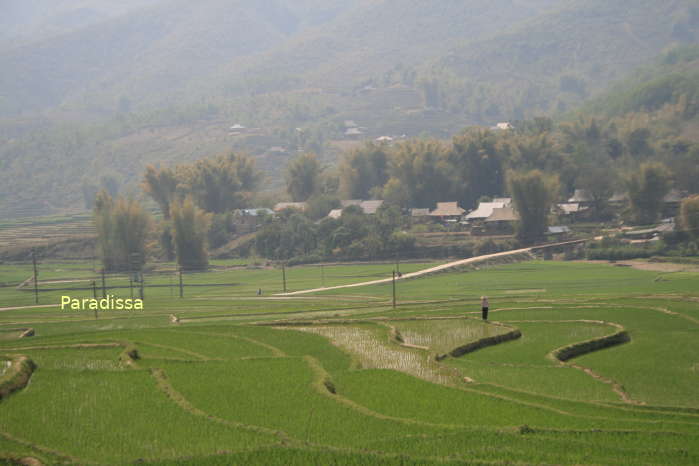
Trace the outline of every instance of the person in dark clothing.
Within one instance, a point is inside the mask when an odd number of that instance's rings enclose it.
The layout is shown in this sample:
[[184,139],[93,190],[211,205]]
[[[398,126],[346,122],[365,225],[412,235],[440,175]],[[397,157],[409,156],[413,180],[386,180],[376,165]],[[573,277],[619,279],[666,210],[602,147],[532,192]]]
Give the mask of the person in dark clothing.
[[487,296],[482,296],[481,298],[482,318],[484,320],[488,320],[489,302]]

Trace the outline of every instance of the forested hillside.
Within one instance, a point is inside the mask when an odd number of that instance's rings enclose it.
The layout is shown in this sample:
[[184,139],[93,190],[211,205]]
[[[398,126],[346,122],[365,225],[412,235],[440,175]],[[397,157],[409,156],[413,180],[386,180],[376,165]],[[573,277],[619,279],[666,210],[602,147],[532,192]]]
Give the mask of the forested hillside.
[[[383,135],[414,137],[424,135],[449,138],[466,127],[566,113],[601,94],[614,82],[621,82],[668,50],[689,50],[698,40],[699,4],[694,0],[612,2],[572,0],[486,0],[425,2],[414,0],[294,1],[230,2],[219,0],[193,3],[180,0],[133,0],[115,5],[95,0],[77,2],[11,2],[3,24],[10,24],[0,36],[0,158],[0,213],[11,216],[52,212],[66,208],[82,208],[83,188],[108,183],[120,185],[122,192],[135,191],[146,163],[179,164],[233,149],[246,151],[257,158],[270,187],[280,180],[281,171],[295,151],[316,151],[324,162],[333,166],[351,139],[371,139]],[[693,58],[665,64],[684,77],[653,76],[672,81],[672,87],[691,88]],[[604,102],[617,102],[616,115],[645,108],[633,108],[636,98],[621,83]],[[343,123],[350,119],[359,126],[360,135],[347,137]],[[236,123],[247,127],[243,135],[229,130]],[[586,110],[591,115],[612,111],[591,106]],[[62,16],[76,19],[56,23]]]

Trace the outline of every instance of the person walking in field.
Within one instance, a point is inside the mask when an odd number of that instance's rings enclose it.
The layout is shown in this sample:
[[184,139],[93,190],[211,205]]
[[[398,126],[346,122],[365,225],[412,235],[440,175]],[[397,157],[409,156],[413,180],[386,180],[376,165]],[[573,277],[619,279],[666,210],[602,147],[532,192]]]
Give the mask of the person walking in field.
[[487,296],[481,296],[482,320],[488,320],[489,303],[488,298]]

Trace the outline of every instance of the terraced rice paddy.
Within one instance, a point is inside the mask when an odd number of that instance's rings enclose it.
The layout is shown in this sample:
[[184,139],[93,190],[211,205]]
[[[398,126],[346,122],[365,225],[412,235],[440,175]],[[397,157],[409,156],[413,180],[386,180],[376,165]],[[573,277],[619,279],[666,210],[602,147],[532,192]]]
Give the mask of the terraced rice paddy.
[[359,326],[345,325],[337,326],[298,327],[297,330],[318,334],[328,338],[334,344],[348,353],[357,357],[361,369],[388,369],[406,373],[431,382],[443,384],[452,384],[459,380],[459,374],[437,363],[428,353],[417,351],[411,348],[403,348],[391,343],[386,337],[382,337],[377,330]]
[[0,248],[34,245],[39,246],[71,238],[90,238],[96,235],[94,225],[89,215],[75,215],[73,216],[61,216],[38,218],[24,221],[20,220],[11,222],[0,222]]
[[[309,296],[280,298],[279,270],[230,269],[191,277],[199,283],[226,282],[238,284],[229,288],[200,286],[180,300],[167,287],[150,289],[143,312],[62,312],[54,306],[32,307],[33,297],[12,287],[0,288],[0,309],[0,330],[0,463],[30,456],[46,464],[371,464],[699,464],[699,274],[650,272],[599,264],[532,261],[467,271],[454,271],[398,283],[398,309],[391,310],[391,284],[315,293]],[[365,281],[386,275],[387,264],[325,267],[327,285]],[[320,279],[317,266],[287,269],[291,289],[318,288]],[[51,279],[80,277],[91,264],[52,264]],[[478,301],[481,294],[490,295],[492,322],[481,322]],[[1,266],[0,275],[11,281],[25,273],[26,265]],[[59,289],[41,295],[43,303],[58,302]],[[35,330],[35,336],[19,338],[18,328]],[[255,293],[261,285],[266,291],[260,299]],[[169,320],[173,313],[181,319],[177,325]],[[405,264],[415,270],[429,265]]]

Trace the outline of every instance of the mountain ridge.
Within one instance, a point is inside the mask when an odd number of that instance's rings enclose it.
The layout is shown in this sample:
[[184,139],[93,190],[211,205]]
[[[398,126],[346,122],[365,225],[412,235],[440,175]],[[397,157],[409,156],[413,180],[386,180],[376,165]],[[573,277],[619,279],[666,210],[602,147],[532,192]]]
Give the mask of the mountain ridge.
[[[331,165],[345,141],[344,120],[356,120],[368,139],[382,135],[427,135],[446,138],[468,125],[491,125],[497,122],[564,113],[603,93],[609,85],[633,74],[635,69],[674,45],[698,43],[699,3],[695,0],[672,0],[659,4],[650,0],[635,0],[621,4],[592,0],[474,0],[467,2],[448,0],[435,5],[413,0],[296,1],[272,0],[253,3],[212,0],[194,5],[183,0],[162,0],[111,18],[35,43],[21,43],[12,50],[0,47],[0,84],[0,211],[13,212],[4,205],[42,205],[48,211],[81,204],[80,181],[69,176],[76,172],[94,180],[107,173],[117,174],[127,190],[135,191],[145,163],[178,163],[233,149],[244,150],[257,157],[271,179],[277,179],[290,154],[298,149],[315,151]],[[37,165],[50,171],[37,189],[22,182]],[[227,129],[237,122],[257,129],[254,135],[232,136]],[[272,146],[286,149],[286,156],[264,155]]]

